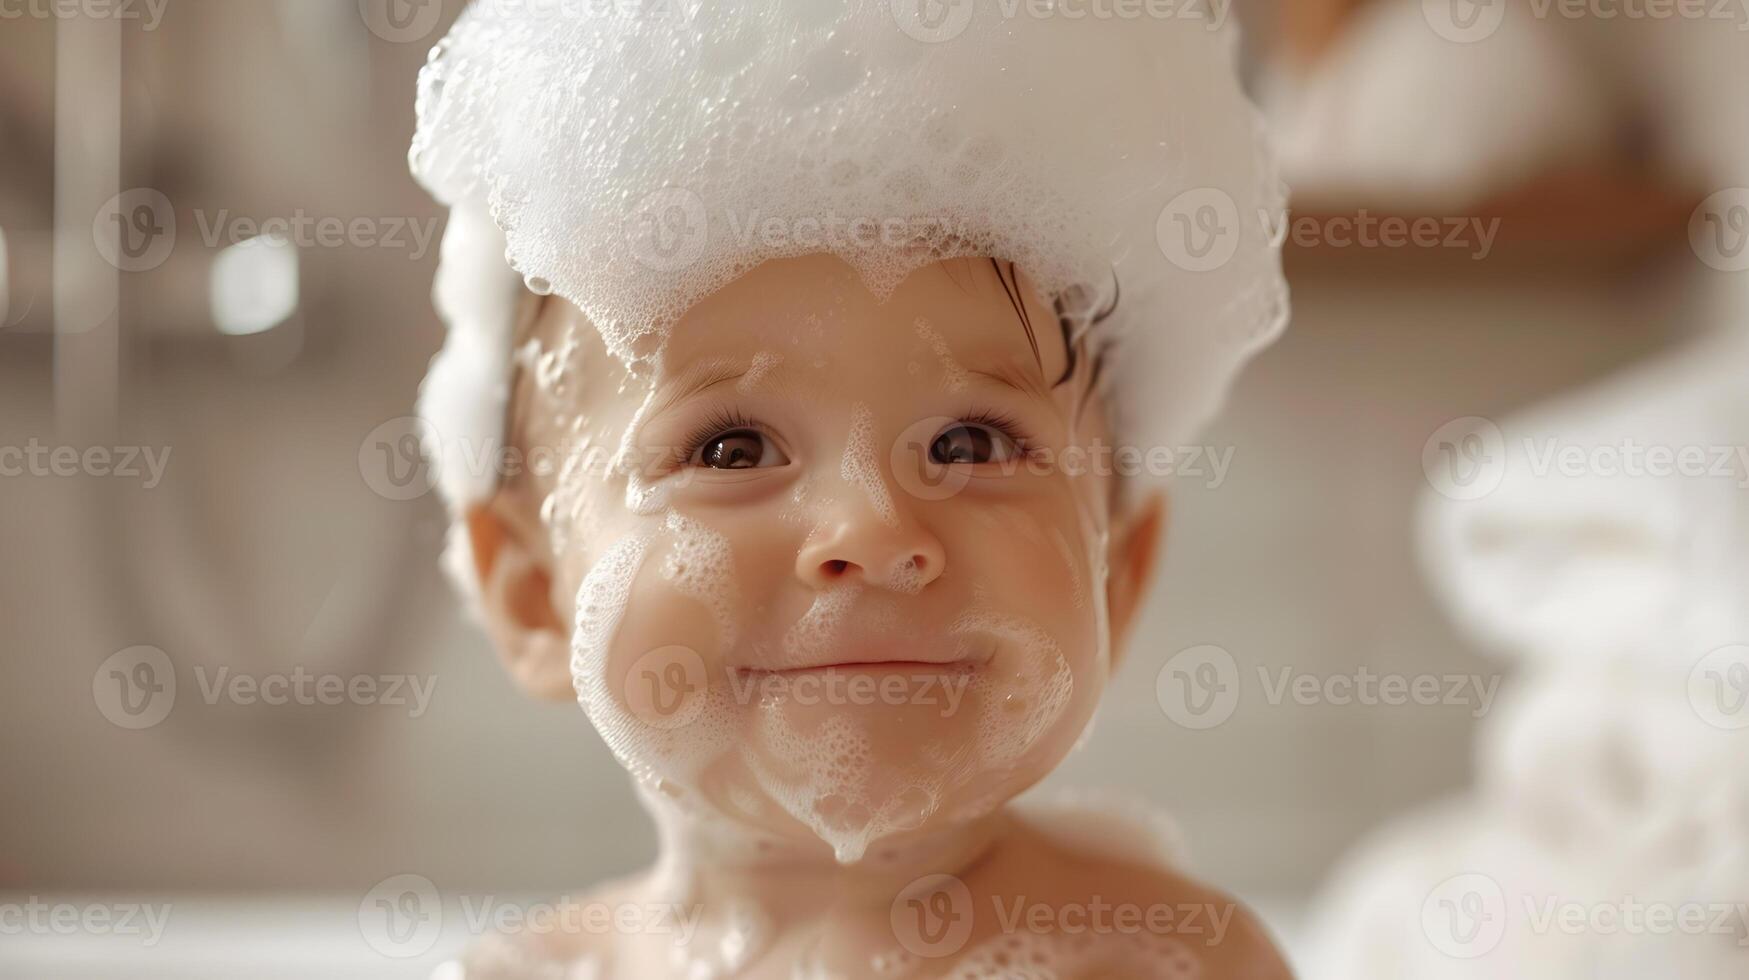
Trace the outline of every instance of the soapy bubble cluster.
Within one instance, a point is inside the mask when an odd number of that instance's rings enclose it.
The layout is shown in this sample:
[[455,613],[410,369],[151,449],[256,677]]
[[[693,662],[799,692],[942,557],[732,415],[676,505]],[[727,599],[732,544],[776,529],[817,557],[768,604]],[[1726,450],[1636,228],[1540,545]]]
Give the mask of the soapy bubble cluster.
[[647,365],[668,328],[696,302],[766,260],[824,252],[851,263],[871,291],[884,296],[915,268],[946,258],[989,255],[1013,261],[1075,321],[1115,308],[1107,328],[1126,349],[1112,363],[1115,423],[1135,442],[1171,445],[1212,415],[1238,365],[1278,333],[1287,311],[1278,249],[1259,222],[1241,222],[1227,259],[1212,269],[1176,264],[1158,240],[1159,217],[1189,188],[1216,188],[1244,214],[1280,212],[1284,197],[1257,120],[1235,77],[1233,35],[1187,19],[1005,18],[998,5],[963,5],[966,24],[941,44],[917,44],[887,2],[833,4],[685,5],[684,16],[547,16],[539,5],[484,3],[468,9],[422,71],[411,163],[421,182],[466,220],[453,223],[438,288],[453,347],[470,355],[472,367],[438,362],[424,396],[428,413],[468,414],[436,403],[468,398],[493,404],[502,393],[486,384],[508,357],[480,348],[507,344],[507,293],[557,294],[577,304],[620,358]]

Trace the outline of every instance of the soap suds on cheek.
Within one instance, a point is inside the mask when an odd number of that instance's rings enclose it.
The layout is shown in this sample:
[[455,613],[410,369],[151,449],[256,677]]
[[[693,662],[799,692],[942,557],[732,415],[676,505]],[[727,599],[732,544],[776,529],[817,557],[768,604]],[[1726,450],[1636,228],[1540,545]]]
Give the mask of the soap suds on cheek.
[[607,670],[610,646],[628,606],[634,582],[649,546],[649,535],[628,536],[611,546],[586,575],[578,591],[572,646],[571,674],[579,703],[618,760],[640,778],[646,776],[636,755],[644,724],[633,717],[611,689]]
[[[730,550],[724,536],[671,512],[661,524],[620,539],[590,570],[579,589],[572,649],[572,677],[582,707],[618,760],[640,784],[697,812],[702,812],[697,795],[705,770],[740,746],[737,711],[726,684],[720,683],[722,651],[739,636]],[[624,629],[635,602],[671,602],[676,598],[705,607],[713,624],[709,634],[717,649],[698,649],[678,641],[698,633],[683,622],[664,623],[674,634],[635,641]],[[658,549],[666,550],[653,566]],[[626,646],[640,642],[649,649]]]
[[662,575],[681,594],[697,600],[708,608],[717,628],[718,652],[728,652],[738,642],[740,630],[737,616],[740,603],[739,589],[736,582],[731,546],[726,536],[672,510],[667,515],[665,526],[672,539],[671,549],[662,567]]
[[974,680],[967,697],[977,697],[984,710],[978,724],[977,751],[981,759],[997,771],[1014,765],[1050,728],[1066,707],[1074,690],[1074,676],[1060,646],[1042,627],[1019,618],[977,609],[962,616],[949,631],[957,635],[987,635],[996,638],[1002,649],[1014,655],[1007,663],[993,663]]

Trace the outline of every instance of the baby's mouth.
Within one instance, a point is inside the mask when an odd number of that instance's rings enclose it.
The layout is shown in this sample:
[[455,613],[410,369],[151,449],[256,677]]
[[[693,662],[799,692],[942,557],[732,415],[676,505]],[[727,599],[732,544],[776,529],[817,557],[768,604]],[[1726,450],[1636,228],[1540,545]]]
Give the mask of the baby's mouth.
[[987,637],[966,638],[936,649],[922,649],[912,646],[821,651],[819,655],[794,662],[780,656],[762,657],[759,649],[749,663],[733,665],[732,669],[741,674],[792,676],[831,672],[870,674],[907,673],[966,673],[988,662],[995,653],[995,642]]
[[913,660],[881,660],[877,661],[850,661],[806,666],[778,668],[745,667],[736,669],[745,674],[779,676],[794,676],[835,672],[872,674],[940,672],[948,673],[966,671],[975,668],[976,664],[969,661],[937,662]]

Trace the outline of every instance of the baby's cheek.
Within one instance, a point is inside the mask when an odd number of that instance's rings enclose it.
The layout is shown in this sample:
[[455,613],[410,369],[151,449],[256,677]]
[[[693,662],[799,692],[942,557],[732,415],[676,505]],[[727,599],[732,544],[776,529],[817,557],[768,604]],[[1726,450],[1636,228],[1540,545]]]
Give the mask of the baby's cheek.
[[1097,569],[1097,543],[1089,540],[1074,511],[1061,500],[1044,499],[1009,503],[978,503],[958,522],[963,532],[949,554],[948,568],[970,578],[977,590],[995,604],[1035,617],[1068,651],[1096,646],[1096,602],[1103,598],[1103,583]]

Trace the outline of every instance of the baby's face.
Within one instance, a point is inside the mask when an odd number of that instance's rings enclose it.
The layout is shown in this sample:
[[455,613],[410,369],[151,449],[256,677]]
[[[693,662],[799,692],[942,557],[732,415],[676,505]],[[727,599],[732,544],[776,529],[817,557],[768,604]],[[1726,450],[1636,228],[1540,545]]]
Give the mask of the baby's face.
[[841,261],[820,255],[764,264],[699,304],[674,328],[648,377],[629,375],[572,305],[553,298],[543,305],[514,395],[517,444],[574,460],[568,472],[530,475],[471,522],[495,633],[564,628],[576,695],[619,759],[653,791],[695,811],[789,840],[822,840],[850,860],[879,838],[983,815],[1047,773],[1071,747],[1091,716],[1111,665],[1107,562],[1147,570],[1109,544],[1111,477],[1065,459],[1065,450],[1108,440],[1100,399],[1090,393],[1091,357],[1072,358],[1053,310],[991,262],[956,261],[921,268],[880,303]]

